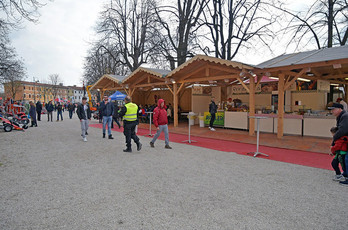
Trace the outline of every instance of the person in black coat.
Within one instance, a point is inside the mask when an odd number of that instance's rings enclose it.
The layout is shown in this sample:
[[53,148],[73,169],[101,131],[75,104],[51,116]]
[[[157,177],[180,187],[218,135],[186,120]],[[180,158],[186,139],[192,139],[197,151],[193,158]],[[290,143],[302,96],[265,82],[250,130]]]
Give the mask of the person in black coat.
[[33,127],[33,126],[37,127],[36,115],[36,111],[35,104],[31,101],[29,102],[30,106],[29,113],[31,120],[31,126],[29,127]]
[[209,128],[211,131],[215,131],[214,127],[213,129],[213,124],[215,120],[215,116],[217,112],[217,105],[216,105],[214,100],[216,99],[213,96],[211,99],[211,102],[209,106],[209,112],[211,115],[210,123]]
[[37,101],[36,105],[37,119],[39,121],[41,121],[41,115],[42,109],[42,105],[40,101]]
[[75,109],[75,106],[71,101],[68,106],[69,116],[69,117],[71,120]]
[[84,142],[87,142],[86,134],[87,136],[88,134],[87,132],[89,124],[89,120],[91,120],[91,111],[89,106],[87,102],[87,98],[85,97],[82,98],[82,103],[77,106],[77,110],[76,112],[79,119],[80,119],[81,129],[82,134],[81,135],[83,139]]

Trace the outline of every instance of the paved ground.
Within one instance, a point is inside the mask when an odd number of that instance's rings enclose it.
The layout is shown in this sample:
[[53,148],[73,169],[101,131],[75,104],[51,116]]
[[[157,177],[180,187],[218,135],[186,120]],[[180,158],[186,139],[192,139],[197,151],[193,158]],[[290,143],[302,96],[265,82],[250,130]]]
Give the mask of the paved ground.
[[24,133],[16,131],[9,133],[0,132],[0,229],[166,229],[347,229],[347,212],[348,188],[339,185],[331,180],[333,171],[312,168],[211,150],[172,142],[173,150],[165,150],[163,141],[156,142],[156,148],[152,149],[148,146],[149,138],[141,137],[144,147],[140,152],[123,154],[124,140],[122,133],[114,132],[115,140],[101,139],[101,129],[90,128],[87,143],[82,142],[78,120],[65,120],[61,122],[47,122],[45,115],[38,128],[30,128]]

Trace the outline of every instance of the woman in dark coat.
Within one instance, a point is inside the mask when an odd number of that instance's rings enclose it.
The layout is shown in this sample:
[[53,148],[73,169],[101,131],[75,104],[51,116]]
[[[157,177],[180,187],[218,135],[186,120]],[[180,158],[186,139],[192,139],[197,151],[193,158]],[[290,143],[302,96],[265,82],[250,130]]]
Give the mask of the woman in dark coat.
[[29,104],[30,104],[29,114],[31,119],[31,126],[29,127],[33,127],[33,126],[37,127],[36,114],[36,108],[33,102],[31,100]]

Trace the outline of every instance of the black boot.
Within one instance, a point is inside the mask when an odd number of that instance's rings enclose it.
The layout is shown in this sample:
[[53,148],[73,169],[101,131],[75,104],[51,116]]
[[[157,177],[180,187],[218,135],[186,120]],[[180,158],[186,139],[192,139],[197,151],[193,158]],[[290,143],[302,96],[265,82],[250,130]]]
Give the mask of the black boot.
[[137,147],[137,151],[140,151],[142,147],[142,144],[139,142],[136,143]]
[[105,133],[103,133],[103,138],[105,138]]
[[132,152],[132,149],[127,147],[127,149],[124,149],[123,152]]
[[108,139],[115,139],[111,136],[113,135],[109,135]]
[[31,122],[31,126],[29,127],[33,127],[34,126],[34,122],[32,120]]

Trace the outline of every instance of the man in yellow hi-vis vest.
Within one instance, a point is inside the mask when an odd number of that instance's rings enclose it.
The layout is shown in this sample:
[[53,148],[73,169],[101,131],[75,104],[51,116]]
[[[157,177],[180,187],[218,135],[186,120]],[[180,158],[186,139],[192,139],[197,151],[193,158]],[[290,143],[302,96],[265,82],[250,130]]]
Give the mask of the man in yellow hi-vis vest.
[[131,144],[131,140],[132,138],[135,142],[137,146],[137,151],[141,150],[142,145],[140,141],[135,132],[136,125],[138,124],[138,106],[135,104],[131,102],[131,97],[127,96],[126,95],[125,101],[125,105],[121,110],[119,114],[123,119],[124,133],[126,140],[126,144],[127,148],[122,151],[127,152],[132,152]]

